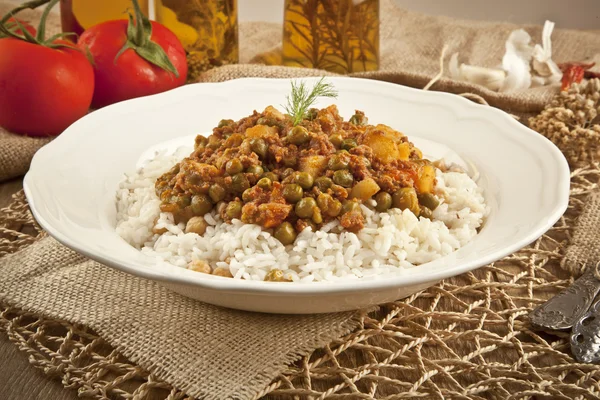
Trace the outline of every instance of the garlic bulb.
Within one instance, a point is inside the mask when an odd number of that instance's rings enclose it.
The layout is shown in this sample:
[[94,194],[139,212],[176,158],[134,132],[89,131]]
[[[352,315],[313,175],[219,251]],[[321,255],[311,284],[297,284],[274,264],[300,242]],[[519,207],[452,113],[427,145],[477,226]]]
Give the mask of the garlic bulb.
[[458,53],[453,54],[449,60],[448,75],[453,79],[481,85],[491,90],[505,92],[525,89],[533,87],[557,84],[562,79],[562,73],[552,58],[552,52],[551,35],[555,25],[552,21],[546,21],[542,34],[542,44],[531,45],[531,36],[523,28],[511,32],[505,44],[505,53],[502,59],[501,69],[476,66],[458,63]]

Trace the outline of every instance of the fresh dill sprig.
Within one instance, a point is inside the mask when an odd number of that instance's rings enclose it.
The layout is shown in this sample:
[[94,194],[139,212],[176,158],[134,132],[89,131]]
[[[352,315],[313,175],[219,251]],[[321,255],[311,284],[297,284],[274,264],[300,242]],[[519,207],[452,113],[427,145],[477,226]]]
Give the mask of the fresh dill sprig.
[[301,82],[291,81],[292,87],[291,95],[286,96],[287,104],[285,107],[286,112],[291,116],[294,126],[298,125],[305,117],[312,104],[320,97],[325,97],[336,98],[338,94],[332,84],[324,82],[325,77],[322,77],[315,85],[309,93],[309,91],[304,81],[299,81]]

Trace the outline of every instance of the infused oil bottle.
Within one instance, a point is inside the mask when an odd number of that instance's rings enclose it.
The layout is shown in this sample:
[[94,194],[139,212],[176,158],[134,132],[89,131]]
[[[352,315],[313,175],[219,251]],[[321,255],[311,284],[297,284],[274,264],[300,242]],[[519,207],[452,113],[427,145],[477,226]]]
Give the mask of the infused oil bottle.
[[[86,29],[101,22],[116,19],[128,19],[128,11],[133,7],[131,0],[104,0],[100,1],[94,0],[61,0],[60,6],[61,16],[61,23],[63,32],[73,32],[80,34]],[[148,0],[137,0],[144,14],[148,15]]]
[[377,70],[379,66],[379,0],[285,0],[285,9],[283,45],[283,65],[323,69],[342,74],[356,72]]
[[237,0],[154,0],[157,20],[169,28],[178,36],[188,53],[189,79],[193,80],[199,73],[210,68],[228,64],[237,63],[239,50],[238,39]]

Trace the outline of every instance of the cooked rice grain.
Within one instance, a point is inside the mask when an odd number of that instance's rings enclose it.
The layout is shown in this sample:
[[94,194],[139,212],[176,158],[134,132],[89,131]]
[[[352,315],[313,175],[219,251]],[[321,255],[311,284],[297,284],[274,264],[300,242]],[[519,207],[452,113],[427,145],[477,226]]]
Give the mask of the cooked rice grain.
[[[363,205],[362,209],[366,220],[365,227],[357,234],[344,231],[338,234],[338,220],[328,223],[315,233],[308,228],[299,234],[294,244],[285,247],[268,232],[257,225],[245,224],[238,220],[228,224],[223,222],[215,211],[204,216],[209,226],[203,236],[184,232],[185,224],[175,224],[171,213],[160,213],[160,202],[154,191],[154,180],[191,151],[184,147],[171,155],[160,153],[136,172],[127,176],[121,183],[117,192],[117,233],[129,243],[148,255],[156,258],[158,264],[167,263],[184,268],[193,260],[203,260],[209,263],[213,270],[219,267],[228,268],[235,279],[263,280],[269,271],[276,269],[284,270],[284,277],[297,282],[331,281],[374,277],[392,273],[404,273],[406,268],[429,262],[449,254],[463,246],[475,236],[485,217],[487,210],[482,191],[468,175],[460,172],[437,172],[437,189],[442,201],[433,214],[434,220],[418,218],[408,210],[392,209],[385,213],[379,213]],[[153,233],[153,229],[158,232],[167,229],[163,234]]]

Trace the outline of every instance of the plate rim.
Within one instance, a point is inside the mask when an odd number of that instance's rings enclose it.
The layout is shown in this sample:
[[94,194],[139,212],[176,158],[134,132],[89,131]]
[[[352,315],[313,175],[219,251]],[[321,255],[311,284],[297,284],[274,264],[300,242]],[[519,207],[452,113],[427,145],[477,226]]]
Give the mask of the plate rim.
[[[55,228],[45,218],[36,206],[35,191],[30,183],[33,178],[33,171],[42,155],[60,144],[87,116],[77,121],[51,142],[37,151],[31,162],[31,166],[23,181],[23,188],[32,213],[40,226],[59,242],[77,252],[100,263],[136,276],[152,280],[227,292],[269,295],[297,295],[301,296],[320,295],[332,295],[389,289],[438,281],[463,274],[505,257],[535,241],[556,223],[567,209],[570,189],[570,170],[565,156],[549,139],[520,123],[503,111],[491,106],[481,105],[457,95],[445,92],[426,91],[428,97],[441,99],[436,102],[442,105],[454,102],[462,106],[503,120],[511,126],[546,146],[557,163],[560,174],[555,181],[562,196],[554,202],[551,213],[543,221],[539,221],[523,239],[487,256],[462,263],[451,269],[443,269],[433,272],[426,276],[415,274],[392,275],[381,279],[339,281],[335,282],[287,283],[267,282],[216,277],[206,277],[201,274],[177,275],[171,274],[162,268],[141,267],[134,263],[125,261],[117,262],[89,250]],[[89,115],[100,115],[110,112],[117,107],[136,107],[143,109],[145,104],[155,103],[157,97],[176,96],[180,92],[192,90],[199,85],[226,86],[239,85],[245,82],[288,81],[299,79],[310,81],[319,79],[319,77],[299,77],[297,78],[242,78],[219,82],[189,84],[169,91],[149,96],[124,101],[95,111]],[[338,77],[326,77],[329,79],[355,82],[359,80],[372,85],[391,88],[401,91],[416,92],[423,94],[423,90],[383,81],[362,78]],[[480,114],[476,119],[483,119]]]

